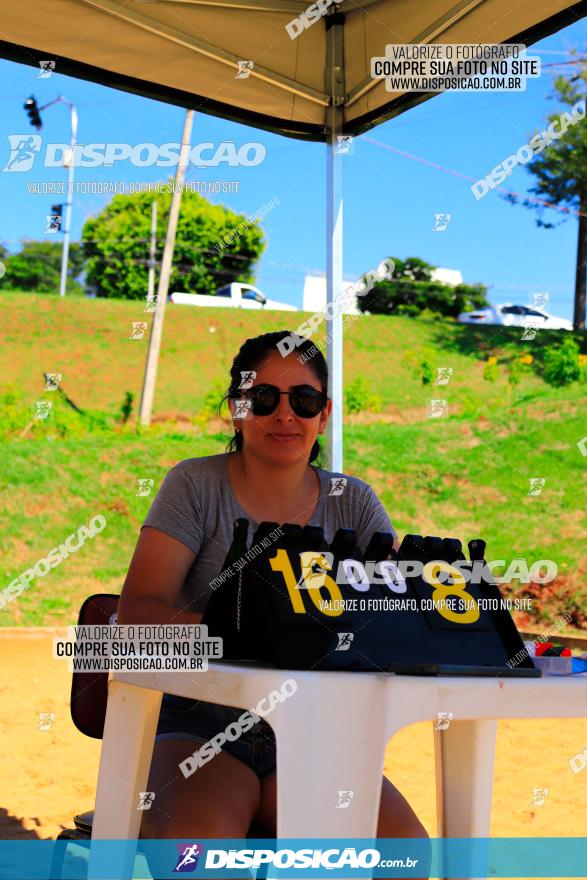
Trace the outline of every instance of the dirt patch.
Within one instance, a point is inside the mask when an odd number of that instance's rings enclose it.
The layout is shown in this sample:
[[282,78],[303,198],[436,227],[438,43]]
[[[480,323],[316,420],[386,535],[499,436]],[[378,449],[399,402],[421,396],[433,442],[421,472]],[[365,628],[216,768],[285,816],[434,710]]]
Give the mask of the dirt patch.
[[163,412],[152,415],[151,423],[170,422],[175,422],[173,423],[184,422],[191,423],[192,415],[178,411],[171,411],[167,412]]
[[474,433],[470,422],[463,422],[458,425],[457,431],[460,441],[465,441],[461,444],[467,448],[472,448],[482,444],[482,440]]
[[[52,659],[52,639],[56,633],[44,630],[5,634],[0,628],[0,662],[4,673],[0,690],[3,708],[0,718],[0,734],[5,754],[11,756],[0,767],[0,789],[4,795],[0,812],[0,839],[53,839],[65,827],[72,827],[73,814],[93,808],[101,742],[81,735],[71,721],[69,709],[70,676],[64,663]],[[587,721],[570,718],[562,720],[499,721],[495,770],[491,834],[496,837],[582,836],[585,826],[585,804],[578,795],[582,780],[571,772],[567,761],[584,748],[587,735]],[[405,795],[430,834],[436,835],[433,726],[429,721],[404,728],[389,743],[385,755],[384,772]],[[533,788],[546,788],[549,792],[543,805],[533,805]],[[39,731],[39,713],[55,713],[49,730]]]
[[368,467],[364,472],[364,476],[362,478],[364,481],[370,484],[374,483],[379,484],[384,481],[389,483],[389,477],[382,472],[372,467]]
[[461,491],[461,496],[464,500],[469,497],[475,506],[484,503],[504,503],[508,500],[506,496],[501,493],[497,487],[484,485],[475,484],[468,480],[454,475],[447,475],[456,483]]
[[546,409],[540,405],[528,406],[525,413],[526,418],[538,421],[542,421],[551,420],[560,421],[563,414],[567,417],[575,417],[581,412],[576,404],[570,401],[559,400],[553,409]]

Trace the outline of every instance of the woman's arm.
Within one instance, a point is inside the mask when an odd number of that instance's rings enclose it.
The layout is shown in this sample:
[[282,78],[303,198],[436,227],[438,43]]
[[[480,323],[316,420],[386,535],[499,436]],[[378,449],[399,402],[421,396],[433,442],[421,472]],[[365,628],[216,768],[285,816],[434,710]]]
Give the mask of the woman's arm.
[[196,558],[195,554],[182,542],[153,527],[145,526],[141,530],[123,587],[118,607],[118,623],[122,625],[131,624],[198,624],[204,615],[175,608],[174,604],[185,580],[186,575]]

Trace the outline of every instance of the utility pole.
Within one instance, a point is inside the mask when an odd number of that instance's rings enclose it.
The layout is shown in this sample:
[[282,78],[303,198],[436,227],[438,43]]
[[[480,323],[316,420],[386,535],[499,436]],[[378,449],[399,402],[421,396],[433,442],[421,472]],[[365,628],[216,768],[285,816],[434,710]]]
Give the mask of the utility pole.
[[155,310],[152,322],[139,413],[140,424],[146,426],[150,425],[156,380],[164,317],[170,277],[186,167],[189,161],[190,142],[194,111],[187,109],[184,123],[179,160],[176,173],[169,215],[165,246],[161,265]]
[[155,276],[155,265],[157,218],[157,202],[155,198],[152,204],[151,230],[150,249],[148,271],[148,284],[147,303],[151,303],[153,300]]

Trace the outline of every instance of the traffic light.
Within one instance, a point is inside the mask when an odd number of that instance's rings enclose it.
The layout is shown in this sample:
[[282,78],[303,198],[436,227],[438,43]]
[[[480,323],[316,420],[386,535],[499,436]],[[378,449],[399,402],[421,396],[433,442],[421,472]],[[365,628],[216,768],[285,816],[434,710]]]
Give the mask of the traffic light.
[[25,102],[23,106],[27,113],[31,124],[39,131],[42,127],[42,122],[39,113],[38,105],[34,96],[30,96]]

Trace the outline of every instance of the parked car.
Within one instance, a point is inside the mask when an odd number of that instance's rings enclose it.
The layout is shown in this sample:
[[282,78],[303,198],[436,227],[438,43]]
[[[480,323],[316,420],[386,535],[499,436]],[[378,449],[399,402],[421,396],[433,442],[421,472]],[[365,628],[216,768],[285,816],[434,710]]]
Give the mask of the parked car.
[[573,330],[572,322],[568,320],[554,316],[543,310],[526,306],[511,304],[502,304],[459,314],[458,321],[462,323],[482,325],[496,325],[530,327],[535,327],[539,329],[556,329]]
[[295,307],[289,304],[268,299],[261,291],[251,285],[234,282],[219,289],[213,295],[182,292],[175,292],[169,295],[169,300],[176,304],[185,304],[199,306],[207,306],[252,309],[266,309],[292,311],[298,311]]

